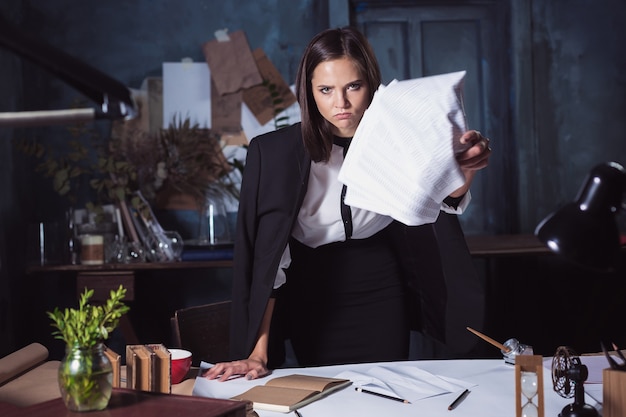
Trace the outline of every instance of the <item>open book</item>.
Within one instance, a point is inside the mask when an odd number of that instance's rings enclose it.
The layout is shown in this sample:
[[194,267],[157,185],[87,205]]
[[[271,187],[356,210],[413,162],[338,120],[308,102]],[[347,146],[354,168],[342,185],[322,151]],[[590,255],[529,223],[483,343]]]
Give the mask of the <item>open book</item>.
[[245,400],[253,402],[253,408],[263,410],[286,412],[290,412],[351,384],[351,380],[295,374],[279,377],[270,380],[264,385],[256,386],[243,393],[231,398],[238,400]]

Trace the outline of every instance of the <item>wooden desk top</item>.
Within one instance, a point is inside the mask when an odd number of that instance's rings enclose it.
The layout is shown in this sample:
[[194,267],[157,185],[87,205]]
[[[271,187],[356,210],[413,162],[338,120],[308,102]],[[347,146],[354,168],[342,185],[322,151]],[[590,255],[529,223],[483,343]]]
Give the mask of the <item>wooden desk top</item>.
[[115,388],[106,410],[86,413],[76,413],[70,412],[60,398],[48,401],[27,407],[19,407],[6,403],[0,403],[0,415],[14,417],[65,417],[69,416],[110,417],[136,417],[159,416],[165,417],[172,416],[213,417],[246,417],[246,402],[171,394],[162,394]]

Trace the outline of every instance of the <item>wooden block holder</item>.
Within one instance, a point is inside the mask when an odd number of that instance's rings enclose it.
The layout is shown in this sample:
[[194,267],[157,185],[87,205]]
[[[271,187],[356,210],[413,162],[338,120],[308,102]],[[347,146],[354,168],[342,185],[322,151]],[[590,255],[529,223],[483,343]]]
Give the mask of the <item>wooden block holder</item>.
[[536,403],[538,412],[537,417],[544,417],[544,395],[543,372],[543,358],[538,355],[519,355],[515,357],[515,387],[516,397],[515,401],[516,411],[516,417],[522,417],[522,399],[523,395],[521,387],[521,372],[534,372],[537,376],[537,388]]
[[622,417],[626,416],[626,372],[608,368],[603,370],[603,394],[602,415],[605,417]]

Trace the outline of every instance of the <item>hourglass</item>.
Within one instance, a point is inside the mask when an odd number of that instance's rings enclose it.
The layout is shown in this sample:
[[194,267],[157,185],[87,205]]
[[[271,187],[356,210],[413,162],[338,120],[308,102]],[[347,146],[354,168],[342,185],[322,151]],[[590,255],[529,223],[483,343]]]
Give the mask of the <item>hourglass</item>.
[[520,376],[521,392],[525,398],[525,402],[522,406],[522,417],[538,417],[538,409],[535,403],[533,402],[534,398],[537,394],[537,374],[532,371],[521,371]]
[[522,355],[515,358],[516,403],[516,417],[544,417],[542,357],[537,355]]

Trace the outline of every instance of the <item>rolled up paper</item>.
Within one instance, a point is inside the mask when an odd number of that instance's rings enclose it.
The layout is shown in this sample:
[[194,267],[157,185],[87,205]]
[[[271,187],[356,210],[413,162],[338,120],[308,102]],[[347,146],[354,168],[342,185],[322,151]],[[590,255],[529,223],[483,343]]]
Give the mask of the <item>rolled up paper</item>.
[[0,359],[0,385],[33,368],[47,359],[49,353],[47,348],[38,343],[33,343]]

